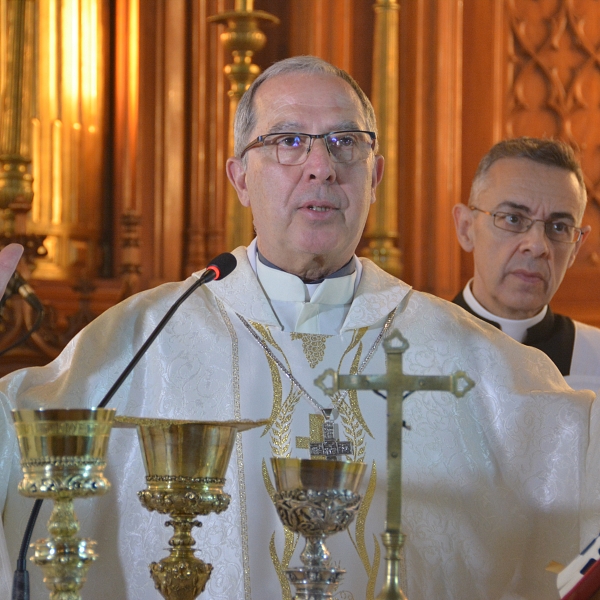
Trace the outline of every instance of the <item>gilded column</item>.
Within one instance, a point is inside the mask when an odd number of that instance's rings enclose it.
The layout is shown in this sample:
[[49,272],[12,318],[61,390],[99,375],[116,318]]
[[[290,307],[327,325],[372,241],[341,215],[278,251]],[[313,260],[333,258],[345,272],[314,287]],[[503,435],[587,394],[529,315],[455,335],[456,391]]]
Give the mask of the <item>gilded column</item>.
[[371,209],[364,236],[368,244],[362,253],[388,272],[399,277],[402,271],[401,252],[398,247],[398,140],[399,118],[399,38],[400,6],[396,0],[377,0],[374,6],[375,16],[375,27],[373,60],[372,99],[378,121],[379,133],[379,151],[385,158],[385,174],[377,192],[377,201]]
[[[226,30],[219,36],[225,48],[232,53],[233,63],[227,65],[224,70],[230,81],[231,87],[228,93],[230,99],[229,114],[229,130],[228,155],[233,157],[233,122],[239,99],[260,73],[260,68],[252,62],[252,56],[266,44],[266,35],[258,28],[259,20],[279,24],[279,18],[264,11],[253,11],[254,0],[235,0],[234,10],[209,17],[209,21],[216,23],[227,23]],[[247,245],[253,236],[253,228],[251,211],[241,205],[232,186],[227,187],[227,213],[226,236],[228,249],[243,245]]]
[[5,78],[2,82],[0,121],[0,209],[4,209],[4,234],[1,245],[16,241],[22,242],[26,231],[26,222],[33,198],[32,176],[30,172],[34,78],[34,40],[35,2],[31,0],[6,0],[6,23],[1,35],[6,37],[6,52],[3,58]]

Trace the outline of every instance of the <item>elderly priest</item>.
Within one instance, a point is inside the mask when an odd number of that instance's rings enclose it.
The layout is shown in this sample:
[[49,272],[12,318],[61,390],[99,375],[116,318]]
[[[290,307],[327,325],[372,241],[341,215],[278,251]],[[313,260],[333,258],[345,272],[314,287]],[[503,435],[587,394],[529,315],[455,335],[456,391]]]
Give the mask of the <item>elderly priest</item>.
[[[228,511],[204,518],[197,536],[200,557],[214,566],[203,597],[212,600],[260,600],[292,597],[284,569],[300,564],[301,540],[282,527],[272,503],[273,483],[270,456],[309,457],[308,442],[318,431],[314,424],[332,409],[340,440],[353,442],[348,459],[367,463],[361,511],[349,530],[327,540],[335,564],[347,571],[334,598],[372,599],[382,586],[386,456],[386,403],[372,392],[342,392],[328,399],[313,382],[328,367],[344,373],[384,373],[383,339],[396,327],[410,343],[403,362],[407,373],[441,375],[463,370],[475,381],[475,387],[461,400],[446,392],[415,393],[405,401],[404,472],[403,527],[407,536],[403,587],[410,600],[556,598],[555,578],[543,570],[551,559],[567,563],[580,549],[578,508],[592,392],[573,392],[543,353],[522,346],[454,305],[416,291],[354,254],[383,173],[383,157],[377,154],[377,132],[373,107],[348,74],[319,59],[303,56],[276,63],[256,80],[240,102],[235,122],[236,156],[228,161],[227,172],[242,204],[252,209],[257,239],[233,251],[238,266],[228,277],[199,288],[181,307],[110,402],[120,415],[206,420],[269,419],[267,426],[240,435],[227,473],[226,491],[233,497]],[[9,410],[16,407],[96,406],[176,298],[200,275],[195,274],[183,283],[170,283],[132,297],[92,322],[50,366],[14,372],[0,383],[0,505],[2,509],[0,598],[8,597],[12,570],[31,503],[18,495],[19,459]],[[82,534],[98,541],[99,560],[91,567],[84,593],[87,600],[160,598],[148,574],[148,564],[164,556],[167,537],[163,517],[145,511],[135,494],[145,486],[145,473],[134,431],[120,428],[111,434],[107,475],[114,487],[106,496],[77,504]],[[39,569],[32,567],[33,597],[44,598]],[[44,536],[43,514],[33,539]]]

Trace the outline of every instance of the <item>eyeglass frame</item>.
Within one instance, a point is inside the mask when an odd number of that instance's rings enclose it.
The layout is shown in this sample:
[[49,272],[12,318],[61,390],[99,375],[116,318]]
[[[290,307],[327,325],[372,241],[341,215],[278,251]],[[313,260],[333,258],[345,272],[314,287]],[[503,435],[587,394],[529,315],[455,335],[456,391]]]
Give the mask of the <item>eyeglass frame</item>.
[[[539,219],[533,219],[529,217],[515,213],[501,211],[491,212],[481,209],[473,205],[469,205],[468,209],[478,211],[493,217],[493,225],[500,230],[518,234],[526,233],[531,229],[536,222],[540,222],[544,224],[544,233],[549,240],[555,242],[567,244],[574,244],[580,241],[583,235],[583,229],[572,225],[565,224],[565,226],[571,228],[578,233],[577,239],[570,241],[553,239],[549,237],[546,228],[548,225],[552,225],[555,221],[550,221]],[[531,222],[525,231],[513,231],[500,227],[496,223],[496,215],[514,215]]]
[[298,166],[305,163],[312,149],[314,140],[319,139],[323,139],[328,153],[337,164],[352,164],[337,161],[331,151],[327,142],[327,139],[330,135],[342,133],[364,133],[369,135],[371,139],[371,150],[374,151],[377,139],[376,133],[371,131],[354,129],[355,130],[335,130],[327,133],[319,134],[311,134],[299,132],[274,132],[259,136],[245,147],[240,154],[240,159],[243,159],[246,153],[251,149],[265,146],[265,139],[274,136],[291,136],[300,135],[308,137],[310,140],[307,151],[302,162],[291,164],[287,164],[279,162],[278,154],[276,151],[277,162],[283,166]]

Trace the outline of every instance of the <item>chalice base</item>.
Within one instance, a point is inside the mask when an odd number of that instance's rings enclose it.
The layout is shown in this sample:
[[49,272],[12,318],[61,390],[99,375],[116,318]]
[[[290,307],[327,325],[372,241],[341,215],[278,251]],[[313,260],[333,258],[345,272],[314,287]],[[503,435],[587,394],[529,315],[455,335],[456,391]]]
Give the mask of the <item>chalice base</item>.
[[182,558],[171,555],[157,563],[153,562],[150,566],[150,573],[157,589],[166,600],[195,600],[199,594],[203,592],[212,570],[212,565],[205,563],[193,556],[186,556]]
[[342,577],[345,571],[331,568],[305,567],[287,569],[286,574],[290,582],[296,589],[296,594],[293,600],[328,600],[333,598],[333,594],[339,585]]

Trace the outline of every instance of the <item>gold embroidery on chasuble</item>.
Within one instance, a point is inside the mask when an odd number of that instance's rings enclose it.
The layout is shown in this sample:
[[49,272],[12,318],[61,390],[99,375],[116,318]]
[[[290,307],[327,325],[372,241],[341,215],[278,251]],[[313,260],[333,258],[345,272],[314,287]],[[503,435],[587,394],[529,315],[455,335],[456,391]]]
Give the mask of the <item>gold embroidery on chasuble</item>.
[[379,571],[381,559],[381,550],[379,542],[377,538],[373,535],[374,552],[373,563],[370,562],[365,539],[365,531],[366,521],[370,507],[376,491],[377,475],[376,463],[373,461],[366,491],[363,497],[360,508],[356,517],[355,532],[355,537],[353,540],[351,530],[348,528],[348,534],[359,555],[368,576],[368,581],[366,593],[366,600],[374,600],[377,575]]
[[[240,525],[242,545],[242,552],[244,579],[244,596],[247,600],[251,598],[249,543],[245,474],[242,443],[238,432],[236,442],[236,456],[240,504]],[[231,339],[232,365],[232,377],[234,400],[234,414],[236,419],[241,420],[242,416],[241,409],[240,379],[239,366],[239,351],[237,334],[221,301],[216,297],[217,305],[221,316],[225,324]]]
[[311,368],[315,368],[323,359],[325,354],[327,338],[331,336],[319,334],[310,334],[291,332],[291,340],[301,340],[304,354]]
[[[281,373],[275,361],[265,352],[272,378],[273,400],[271,416],[263,435],[270,434],[270,444],[274,456],[291,457],[291,430],[295,409],[303,393],[292,384],[285,400]],[[374,552],[372,563],[369,558],[365,536],[365,523],[375,493],[377,471],[373,462],[367,488],[354,530],[354,535],[348,529],[348,535],[364,567],[368,580],[365,600],[373,600],[376,580],[381,560],[381,550],[378,540],[373,536]],[[366,434],[373,438],[359,406],[357,391],[335,393],[331,400],[338,412],[346,439],[353,443],[354,452],[350,459],[357,462],[364,462],[366,450]],[[292,593],[285,573],[300,538],[284,527],[284,546],[281,558],[277,551],[274,531],[269,546],[271,559],[281,585],[283,600],[291,599]],[[291,333],[291,340],[302,340],[302,351],[312,370],[324,360],[327,340],[331,336]],[[345,359],[351,357],[350,374],[358,374],[364,349],[363,338],[368,331],[367,327],[354,330],[350,343],[341,356],[338,366],[340,370]],[[296,448],[309,449],[310,442],[323,441],[322,425],[324,418],[322,414],[309,414],[309,437],[296,436]],[[289,359],[275,340],[268,327],[255,322],[249,323],[273,352],[277,351],[289,372],[293,373]],[[265,486],[272,500],[275,489],[265,460],[263,461],[262,472]],[[334,597],[340,599],[353,600],[353,595],[347,589]]]

